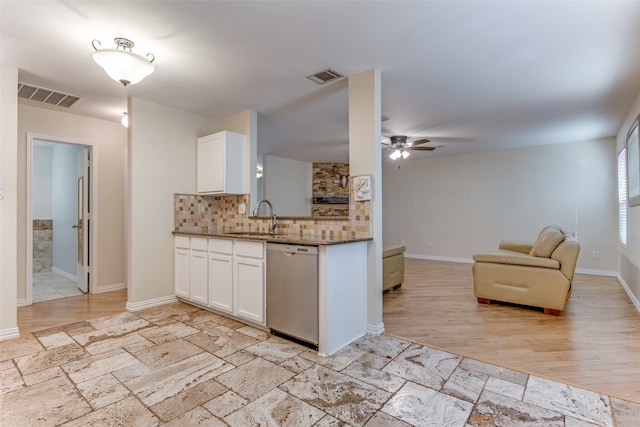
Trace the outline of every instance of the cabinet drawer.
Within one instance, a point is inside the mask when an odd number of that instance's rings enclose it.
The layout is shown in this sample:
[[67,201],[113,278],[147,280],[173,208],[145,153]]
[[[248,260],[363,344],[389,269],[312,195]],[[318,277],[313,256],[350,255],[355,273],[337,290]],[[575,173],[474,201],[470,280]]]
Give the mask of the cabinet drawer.
[[235,240],[235,255],[239,256],[255,258],[260,259],[264,259],[264,243],[260,242],[241,240]]
[[233,240],[227,239],[209,239],[208,246],[210,252],[231,255],[233,254]]
[[174,238],[175,247],[178,248],[189,249],[190,247],[190,237],[188,236],[179,235],[175,235]]
[[207,250],[207,238],[196,237],[192,237],[191,240],[191,249],[205,251]]

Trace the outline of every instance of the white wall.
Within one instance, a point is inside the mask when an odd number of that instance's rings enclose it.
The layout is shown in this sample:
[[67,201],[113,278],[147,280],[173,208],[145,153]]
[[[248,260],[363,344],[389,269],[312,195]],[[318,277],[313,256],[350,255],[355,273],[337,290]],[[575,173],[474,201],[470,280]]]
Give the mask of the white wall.
[[[53,149],[52,164],[52,176],[53,248],[53,267],[75,277],[77,273],[77,253],[78,249],[77,231],[71,227],[78,221],[77,179],[77,154],[83,150],[82,146],[63,144],[57,144]],[[111,268],[108,264],[102,268]],[[109,197],[108,194],[102,197]]]
[[311,216],[311,210],[312,184],[313,174],[313,164],[309,162],[305,162],[277,157],[275,156],[265,155],[263,159],[264,173],[263,179],[264,183],[264,193],[263,197],[269,200],[273,205],[275,211],[278,215],[295,216]]
[[17,96],[18,68],[12,66],[0,65],[0,185],[3,191],[3,197],[0,201],[0,340],[16,337],[19,333],[17,326],[17,289],[16,284],[18,280],[18,213],[18,161],[17,126],[18,117],[17,106]]
[[52,158],[53,152],[51,147],[38,146],[34,144],[33,151],[33,169],[32,192],[32,211],[33,219],[52,219]]
[[[619,271],[622,278],[637,300],[640,300],[640,206],[627,207],[627,244],[626,248],[620,246]],[[640,92],[622,125],[617,136],[617,153],[624,147],[627,133],[633,121],[640,113]]]
[[[27,132],[48,137],[94,144],[95,173],[97,177],[98,188],[95,197],[97,204],[94,214],[98,219],[95,254],[98,258],[95,276],[92,280],[93,292],[100,292],[124,286],[124,208],[125,150],[127,139],[127,131],[120,123],[80,116],[64,112],[18,104],[18,132],[17,136],[18,156],[16,163],[19,167],[18,184],[18,210],[17,214],[18,228],[18,275],[17,282],[19,299],[25,298],[26,252],[26,158]],[[75,174],[75,162],[73,168]]]
[[196,194],[196,138],[215,132],[213,120],[177,109],[130,97],[128,106],[129,124],[128,171],[129,179],[127,201],[127,282],[129,287],[127,308],[134,309],[151,300],[171,297],[174,293],[173,280],[173,248],[174,212],[173,197],[174,193]]
[[[616,270],[617,249],[616,166],[615,140],[611,139],[597,140],[464,155],[414,158],[401,162],[401,169],[397,168],[398,163],[385,161],[383,165],[384,227],[384,244],[398,244],[404,239],[408,254],[468,260],[477,252],[495,250],[501,239],[534,240],[542,227],[551,224],[559,225],[569,231],[577,231],[581,250],[577,268],[610,271]],[[600,259],[592,260],[592,251],[600,251]]]

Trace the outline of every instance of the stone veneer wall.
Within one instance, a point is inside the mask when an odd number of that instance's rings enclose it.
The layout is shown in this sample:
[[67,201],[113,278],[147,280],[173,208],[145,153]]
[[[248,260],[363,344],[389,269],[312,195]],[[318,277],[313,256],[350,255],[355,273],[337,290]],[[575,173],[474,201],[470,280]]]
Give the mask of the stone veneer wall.
[[[340,186],[340,175],[349,176],[349,163],[321,163],[315,162],[313,166],[312,198],[323,197],[331,198],[336,197],[349,197],[349,192],[350,186],[344,189]],[[349,204],[312,204],[312,216],[349,216]]]
[[[210,230],[247,230],[257,232],[268,232],[269,218],[250,219],[248,210],[249,204],[249,195],[206,196],[183,194],[174,194],[175,231],[205,233]],[[336,238],[352,238],[371,237],[370,224],[370,201],[355,202],[352,197],[349,207],[350,214],[348,218],[332,218],[322,219],[298,218],[278,218],[278,231],[303,237]],[[244,203],[247,208],[247,214],[238,214],[238,205]]]
[[33,219],[33,266],[32,268],[33,272],[47,272],[51,271],[53,259],[53,221],[51,220]]

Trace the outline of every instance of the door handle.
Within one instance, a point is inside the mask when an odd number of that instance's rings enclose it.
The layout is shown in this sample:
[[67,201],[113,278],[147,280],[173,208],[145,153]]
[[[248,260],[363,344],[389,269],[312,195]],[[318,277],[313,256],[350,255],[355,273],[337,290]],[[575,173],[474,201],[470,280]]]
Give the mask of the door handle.
[[76,224],[72,225],[72,228],[75,229],[82,229],[82,223],[78,223],[80,224]]

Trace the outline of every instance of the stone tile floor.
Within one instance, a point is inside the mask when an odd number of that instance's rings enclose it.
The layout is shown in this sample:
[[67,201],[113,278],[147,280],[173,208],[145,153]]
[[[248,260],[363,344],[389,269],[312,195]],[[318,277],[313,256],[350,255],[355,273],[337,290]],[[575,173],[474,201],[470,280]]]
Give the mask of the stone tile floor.
[[73,281],[55,272],[47,272],[33,273],[32,280],[32,294],[33,302],[38,302],[62,298],[73,296],[82,295],[83,293],[78,287],[75,281]]
[[477,361],[387,336],[366,336],[331,357],[319,357],[316,352],[227,318],[180,302],[132,313],[128,312],[37,332],[29,336],[0,342],[0,425],[5,426],[317,426],[411,426],[638,426],[640,421],[640,405]]

